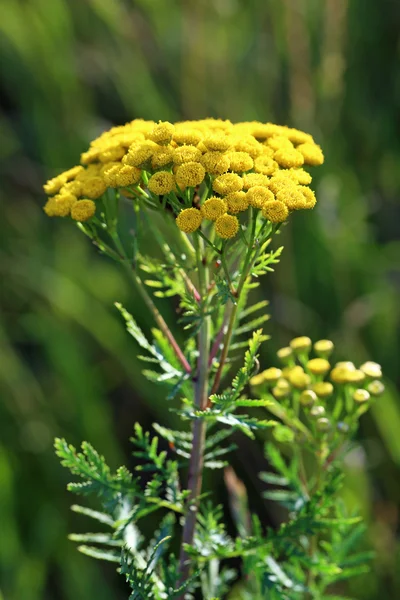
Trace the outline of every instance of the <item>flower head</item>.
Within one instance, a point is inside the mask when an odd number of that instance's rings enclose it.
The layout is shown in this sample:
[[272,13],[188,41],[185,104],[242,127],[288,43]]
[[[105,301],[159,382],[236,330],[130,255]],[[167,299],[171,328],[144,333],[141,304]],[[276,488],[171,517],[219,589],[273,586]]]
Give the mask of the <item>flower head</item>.
[[249,203],[246,193],[242,191],[234,192],[229,194],[224,198],[227,203],[229,213],[236,214],[247,210]]
[[169,193],[175,189],[175,180],[174,176],[170,172],[164,171],[160,171],[152,175],[148,183],[148,189],[152,192],[157,195],[163,195]]
[[247,197],[249,205],[259,209],[263,208],[264,204],[269,201],[274,201],[274,196],[272,192],[268,189],[264,187],[260,186],[254,186],[249,189],[247,193]]
[[95,203],[91,200],[87,199],[83,199],[75,202],[71,208],[71,216],[74,220],[82,222],[89,220],[96,212],[96,207]]
[[203,217],[210,220],[215,221],[227,212],[228,208],[227,202],[223,199],[217,197],[213,197],[207,200],[206,200],[204,204],[202,205],[201,210]]
[[288,209],[285,204],[277,200],[271,200],[264,202],[262,212],[263,216],[271,222],[274,223],[279,223],[284,222],[287,218],[289,213]]
[[226,173],[216,178],[213,182],[213,190],[218,193],[222,195],[226,195],[235,192],[241,191],[243,186],[243,182],[242,178],[238,175],[234,173]]
[[192,233],[196,231],[200,227],[203,218],[201,213],[198,209],[192,208],[188,208],[180,212],[177,217],[176,220],[177,225],[180,230],[186,233]]
[[181,165],[176,169],[175,176],[178,185],[182,190],[188,186],[194,187],[200,184],[203,180],[205,176],[205,171],[204,166],[197,162],[191,161],[192,162],[187,162]]
[[215,231],[220,237],[224,239],[228,239],[233,237],[237,234],[239,227],[239,222],[237,217],[231,215],[225,214],[217,219],[215,223]]

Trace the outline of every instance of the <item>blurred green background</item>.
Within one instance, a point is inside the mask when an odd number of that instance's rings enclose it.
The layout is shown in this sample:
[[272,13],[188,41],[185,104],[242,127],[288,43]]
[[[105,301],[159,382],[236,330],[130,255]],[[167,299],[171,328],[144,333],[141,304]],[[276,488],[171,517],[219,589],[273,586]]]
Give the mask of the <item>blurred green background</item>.
[[[257,293],[270,299],[273,319],[266,327],[274,340],[264,345],[264,367],[274,360],[274,351],[296,334],[333,338],[338,348],[337,358],[360,362],[370,358],[383,364],[388,392],[363,421],[359,446],[347,460],[346,495],[351,506],[359,506],[368,523],[367,542],[377,553],[371,574],[353,582],[346,591],[360,600],[400,598],[400,546],[399,542],[400,458],[399,333],[400,243],[399,239],[400,145],[400,3],[393,0],[91,0],[2,0],[0,26],[1,85],[0,122],[1,191],[0,248],[0,599],[5,600],[123,600],[128,592],[113,569],[78,554],[65,535],[88,525],[67,509],[74,499],[64,491],[68,476],[53,455],[52,439],[61,434],[75,444],[86,438],[108,457],[112,466],[130,461],[128,439],[134,419],[148,427],[154,419],[172,422],[162,391],[141,378],[136,345],[125,332],[112,303],[122,301],[147,331],[152,323],[119,270],[97,252],[70,222],[47,219],[41,209],[44,199],[41,186],[45,179],[76,163],[80,153],[104,128],[136,118],[179,120],[209,116],[243,120],[275,121],[310,131],[326,152],[326,164],[313,173],[319,203],[312,214],[296,214],[282,235],[285,250],[280,267]],[[259,495],[256,468],[265,468],[257,448],[237,439],[242,451],[231,460],[241,476],[246,472],[251,495]],[[274,511],[259,501],[255,505],[274,523]],[[171,324],[175,323],[171,305],[160,304]],[[218,474],[214,483],[221,500],[226,494]]]

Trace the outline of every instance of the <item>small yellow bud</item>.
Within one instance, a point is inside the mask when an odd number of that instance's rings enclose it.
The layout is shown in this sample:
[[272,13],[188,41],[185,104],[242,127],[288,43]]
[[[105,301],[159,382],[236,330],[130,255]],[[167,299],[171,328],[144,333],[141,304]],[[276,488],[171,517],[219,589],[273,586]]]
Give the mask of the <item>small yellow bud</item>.
[[330,368],[330,364],[326,359],[322,358],[316,358],[309,360],[307,363],[307,367],[310,371],[312,373],[317,375],[324,374],[328,372]]
[[324,416],[322,415],[325,415],[325,409],[324,407],[320,405],[315,405],[317,406],[313,406],[310,411],[310,415],[315,418],[319,418]]
[[372,378],[377,379],[382,377],[382,372],[381,367],[378,363],[370,361],[368,361],[361,365],[360,368],[367,376]]
[[311,349],[312,343],[311,339],[306,336],[302,336],[292,339],[290,343],[290,346],[295,353],[307,352]]
[[330,356],[333,351],[334,347],[333,341],[329,340],[318,340],[318,341],[314,343],[314,350],[316,354],[320,357],[326,358]]
[[318,419],[316,425],[317,425],[317,429],[322,432],[328,432],[331,427],[329,420],[325,417],[323,417]]
[[370,395],[368,391],[364,389],[357,389],[353,394],[353,398],[355,402],[359,403],[363,403],[368,401],[370,399]]
[[291,385],[298,389],[305,389],[309,385],[311,381],[310,376],[306,374],[300,366],[295,366],[290,372],[288,376],[289,381]]
[[304,406],[310,406],[314,404],[317,400],[317,396],[315,392],[311,390],[303,390],[300,396],[300,403]]
[[282,372],[281,369],[274,367],[270,367],[270,368],[266,370],[262,373],[265,381],[268,383],[274,383],[278,381],[282,376]]
[[332,381],[339,384],[343,384],[348,382],[348,375],[350,371],[355,371],[355,367],[352,363],[348,363],[340,362],[342,363],[337,363],[330,373],[330,377]]
[[287,364],[289,360],[293,357],[293,352],[291,347],[283,347],[277,351],[277,355],[283,364]]
[[374,380],[369,383],[367,387],[368,392],[373,396],[379,396],[383,394],[385,390],[385,387],[383,383],[379,380]]
[[264,382],[265,384],[264,374],[262,373],[258,373],[260,374],[255,375],[251,378],[249,382],[250,386],[255,387],[262,385]]
[[316,395],[320,398],[326,398],[333,394],[334,389],[332,384],[329,382],[317,382],[313,384],[312,388]]
[[347,371],[346,378],[346,383],[360,383],[364,381],[366,377],[364,372],[358,369],[354,369],[356,370],[351,370]]
[[272,388],[272,392],[275,398],[280,399],[284,398],[288,396],[291,390],[291,388],[288,382],[284,379],[279,379],[276,386]]

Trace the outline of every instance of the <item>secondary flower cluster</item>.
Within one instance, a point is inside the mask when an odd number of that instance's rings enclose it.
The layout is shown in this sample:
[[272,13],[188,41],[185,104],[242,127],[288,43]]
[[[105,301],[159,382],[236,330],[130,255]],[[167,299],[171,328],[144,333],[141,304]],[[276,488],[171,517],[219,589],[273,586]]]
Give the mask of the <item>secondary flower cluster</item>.
[[[253,377],[250,384],[260,391],[264,389],[271,393],[275,399],[284,404],[289,402],[298,408],[302,407],[307,418],[314,422],[317,430],[325,432],[330,430],[334,424],[340,432],[347,432],[354,421],[354,416],[366,409],[374,397],[380,396],[384,391],[384,385],[381,381],[382,373],[380,365],[369,360],[357,368],[351,361],[339,362],[332,366],[329,358],[335,348],[331,340],[319,340],[313,344],[309,337],[299,337],[292,340],[289,346],[278,350],[277,355],[282,364],[282,368],[271,367]],[[309,357],[313,347],[315,357]]]
[[178,227],[187,234],[198,230],[204,220],[214,221],[216,233],[223,238],[233,237],[239,229],[238,215],[252,207],[261,211],[265,219],[275,223],[283,222],[292,210],[313,208],[316,201],[314,193],[309,187],[311,175],[303,169],[303,165],[315,166],[323,163],[323,153],[310,135],[296,129],[269,123],[247,122],[233,124],[229,121],[207,119],[175,123],[135,120],[122,126],[114,127],[93,141],[88,150],[81,155],[81,164],[58,175],[45,184],[44,191],[50,196],[44,208],[48,216],[69,216],[78,221],[89,220],[96,212],[95,201],[101,198],[109,188],[118,189],[127,196],[139,189],[156,201],[156,207],[172,210],[175,214]]

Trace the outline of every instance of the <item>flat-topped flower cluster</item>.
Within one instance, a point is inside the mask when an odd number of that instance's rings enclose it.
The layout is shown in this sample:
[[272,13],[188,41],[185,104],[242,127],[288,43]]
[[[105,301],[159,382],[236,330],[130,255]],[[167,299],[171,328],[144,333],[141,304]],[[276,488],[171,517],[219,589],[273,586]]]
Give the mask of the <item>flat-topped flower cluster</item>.
[[122,126],[113,127],[92,142],[88,150],[81,155],[81,165],[73,167],[50,180],[43,187],[49,197],[44,209],[48,216],[69,216],[78,221],[87,221],[96,214],[96,203],[110,188],[129,197],[135,196],[135,191],[148,196],[155,209],[173,211],[179,228],[186,233],[194,233],[204,220],[215,222],[215,232],[222,238],[234,237],[238,231],[240,214],[251,208],[261,211],[264,218],[273,223],[284,222],[292,210],[313,208],[316,201],[314,193],[309,187],[312,177],[303,167],[321,165],[324,159],[322,151],[310,135],[299,130],[270,123],[246,122],[233,124],[229,121],[206,119],[176,123],[135,120]]

